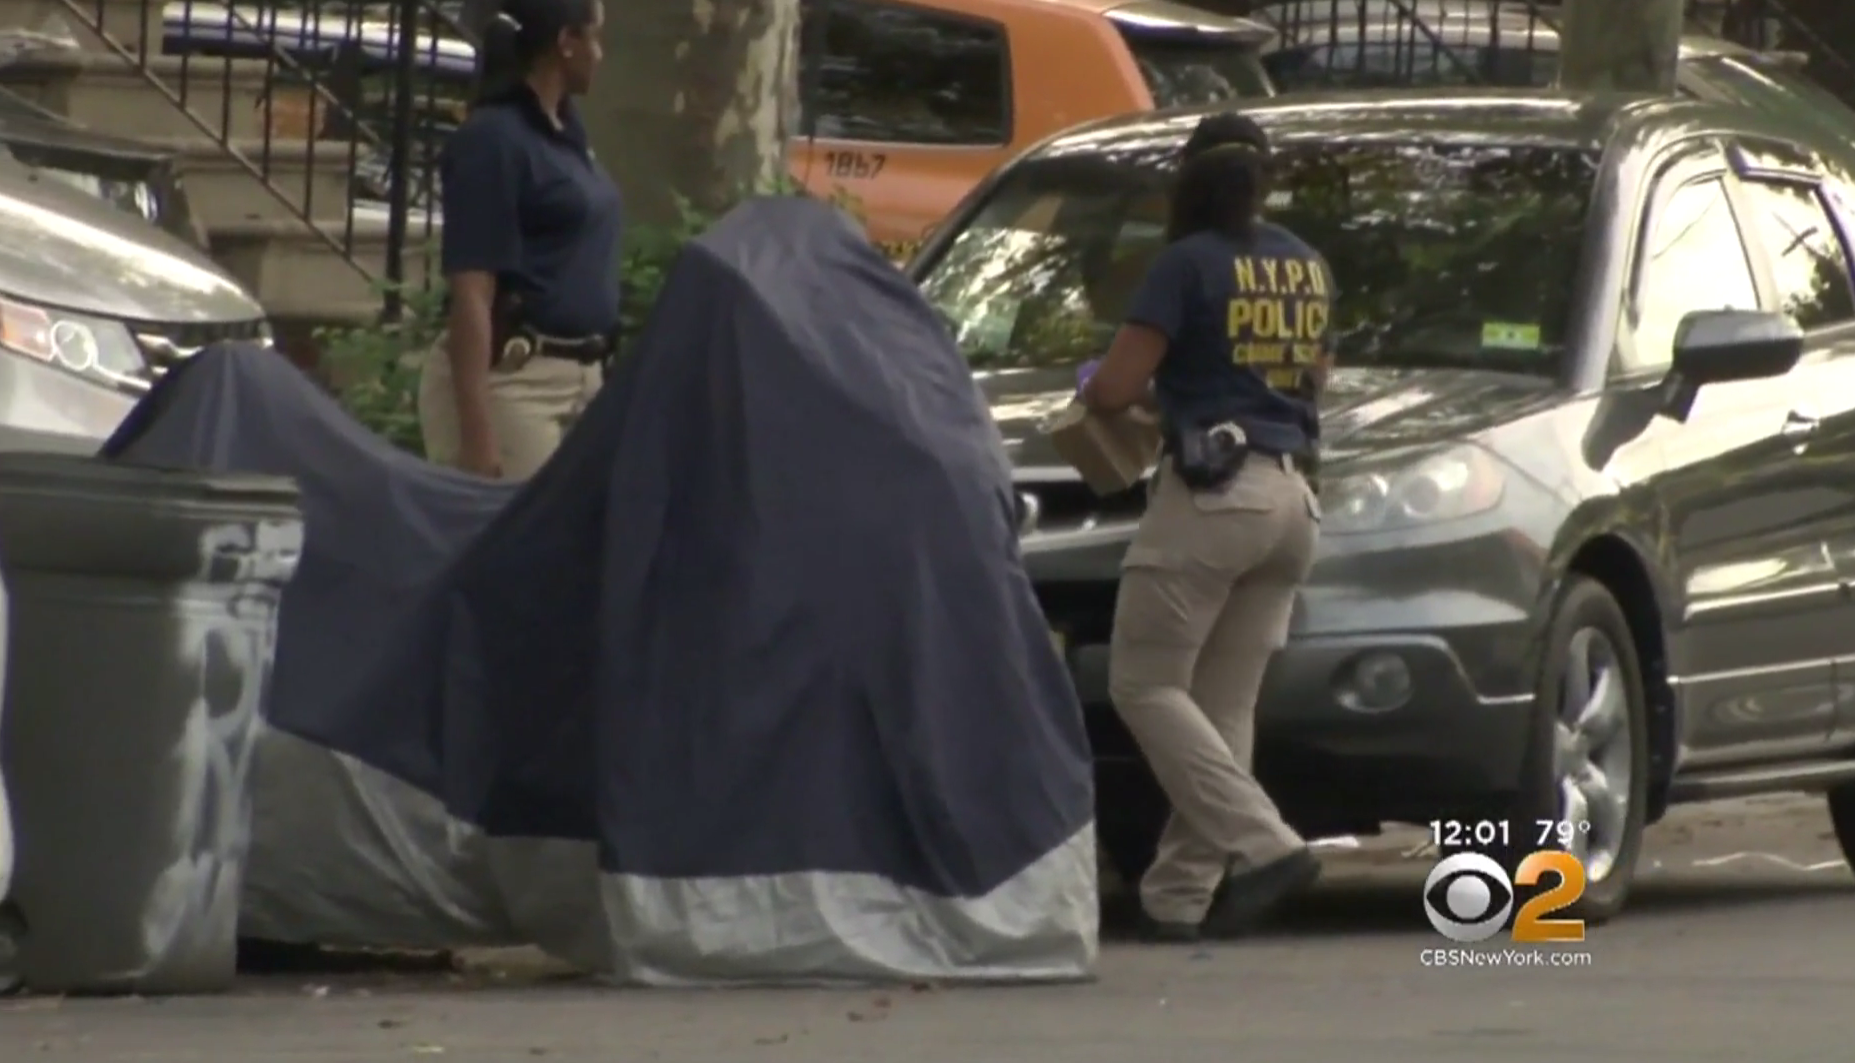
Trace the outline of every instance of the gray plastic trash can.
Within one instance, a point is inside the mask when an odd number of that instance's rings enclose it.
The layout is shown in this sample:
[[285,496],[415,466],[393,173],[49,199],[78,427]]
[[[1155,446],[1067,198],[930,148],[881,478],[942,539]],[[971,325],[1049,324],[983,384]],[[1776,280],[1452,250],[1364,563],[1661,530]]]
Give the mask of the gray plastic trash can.
[[[9,898],[15,858],[15,847],[10,806],[4,768],[4,761],[0,759],[0,993],[17,987],[16,927]],[[0,581],[0,690],[4,690],[6,626],[9,613],[4,585]],[[0,736],[5,734],[4,700],[0,698]]]
[[13,897],[25,926],[18,943],[19,973],[34,992],[206,992],[228,987],[235,976],[238,902],[250,827],[248,771],[273,654],[278,599],[299,560],[303,531],[296,488],[288,479],[154,470],[85,458],[37,454],[0,454],[0,562],[12,606],[1,755],[12,801],[17,851]]

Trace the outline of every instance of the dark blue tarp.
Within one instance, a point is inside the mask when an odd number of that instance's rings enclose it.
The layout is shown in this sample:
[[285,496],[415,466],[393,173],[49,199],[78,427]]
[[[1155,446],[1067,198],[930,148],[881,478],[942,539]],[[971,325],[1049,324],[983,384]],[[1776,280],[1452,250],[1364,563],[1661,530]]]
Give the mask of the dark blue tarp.
[[494,482],[429,463],[386,442],[350,417],[324,389],[282,357],[250,345],[213,346],[170,370],[103,446],[103,455],[147,464],[282,475],[294,478],[301,488],[307,546],[296,576],[286,593],[268,716],[273,725],[346,750],[354,745],[332,725],[331,707],[354,700],[369,660],[382,652],[414,616],[422,600],[465,546],[515,495],[520,485]]
[[[278,360],[253,350],[214,349],[164,384],[111,447],[127,459],[289,473],[304,483],[308,556],[284,600],[272,724],[440,799],[452,818],[493,838],[577,839],[593,843],[617,949],[656,949],[648,979],[779,975],[782,936],[826,942],[789,963],[810,973],[982,972],[987,977],[1078,975],[1094,953],[1092,787],[1081,711],[1018,558],[1009,472],[985,406],[943,326],[913,286],[831,208],[799,199],[750,202],[723,220],[678,258],[640,344],[544,469],[516,494],[385,451]],[[763,944],[717,947],[703,918],[715,918]],[[685,947],[665,942],[671,924],[692,926]],[[1087,893],[1086,933],[1066,909]]]

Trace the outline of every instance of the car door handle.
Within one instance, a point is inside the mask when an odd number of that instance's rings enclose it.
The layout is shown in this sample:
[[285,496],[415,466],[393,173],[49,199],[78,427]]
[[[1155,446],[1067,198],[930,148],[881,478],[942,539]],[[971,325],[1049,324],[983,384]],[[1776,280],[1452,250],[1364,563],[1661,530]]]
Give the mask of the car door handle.
[[1794,443],[1802,443],[1814,436],[1820,427],[1820,420],[1816,417],[1800,411],[1793,410],[1788,413],[1779,433],[1784,440]]

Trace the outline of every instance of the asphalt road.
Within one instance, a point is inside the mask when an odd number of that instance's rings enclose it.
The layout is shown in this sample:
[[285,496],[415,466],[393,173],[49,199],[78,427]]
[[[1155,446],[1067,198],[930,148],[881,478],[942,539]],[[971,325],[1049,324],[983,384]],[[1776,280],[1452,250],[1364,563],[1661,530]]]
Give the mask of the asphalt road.
[[1253,1060],[1280,1063],[1524,1062],[1582,1059],[1847,1063],[1855,1057],[1855,879],[1841,862],[1818,802],[1783,798],[1684,811],[1652,834],[1635,902],[1625,918],[1589,933],[1586,966],[1436,969],[1420,964],[1420,952],[1440,943],[1423,922],[1417,899],[1427,860],[1402,857],[1410,838],[1377,839],[1361,850],[1332,849],[1323,887],[1268,935],[1237,945],[1202,948],[1108,944],[1095,984],[1035,988],[664,992],[607,990],[557,973],[524,955],[481,955],[465,974],[253,979],[232,996],[167,1001],[22,999],[0,1002],[0,1060],[366,1063],[422,1057],[479,1063],[537,1059],[593,1063],[785,1063],[952,1061],[982,1063],[1125,1063]]

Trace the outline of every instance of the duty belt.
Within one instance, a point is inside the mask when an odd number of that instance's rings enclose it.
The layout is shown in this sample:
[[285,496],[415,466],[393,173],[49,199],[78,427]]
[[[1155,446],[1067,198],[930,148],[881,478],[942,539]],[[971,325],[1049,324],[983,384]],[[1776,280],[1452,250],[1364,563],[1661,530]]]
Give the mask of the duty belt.
[[505,339],[495,366],[506,372],[512,372],[520,369],[535,357],[554,357],[590,365],[604,364],[612,349],[612,339],[603,335],[572,338],[550,336],[530,330],[525,330]]
[[1278,464],[1286,471],[1299,473],[1305,477],[1311,479],[1317,476],[1319,467],[1318,453],[1311,451],[1289,453],[1251,446],[1250,453],[1254,456],[1262,458],[1272,463]]
[[[1318,451],[1312,450],[1291,453],[1253,446],[1247,446],[1248,452],[1253,456],[1280,466],[1286,471],[1297,473],[1311,480],[1318,476],[1320,464]],[[1162,446],[1162,457],[1176,456],[1176,450],[1168,443]]]

